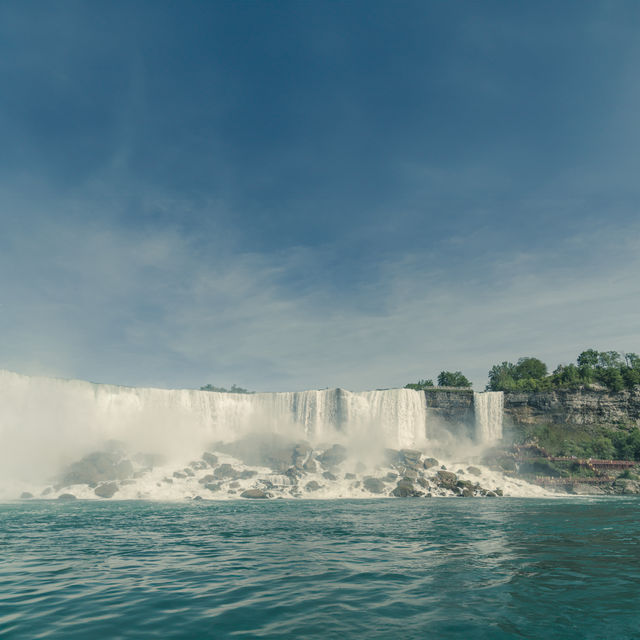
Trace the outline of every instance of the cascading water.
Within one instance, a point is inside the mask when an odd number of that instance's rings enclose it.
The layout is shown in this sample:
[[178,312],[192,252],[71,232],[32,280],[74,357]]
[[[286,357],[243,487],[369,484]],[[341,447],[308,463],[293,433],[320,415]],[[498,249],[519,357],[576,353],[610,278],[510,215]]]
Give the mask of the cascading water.
[[25,376],[0,370],[0,480],[5,481],[9,478],[52,478],[65,466],[112,441],[118,441],[130,452],[142,452],[174,460],[188,460],[198,456],[215,442],[232,442],[253,434],[274,435],[317,443],[342,443],[356,446],[373,440],[381,447],[416,447],[425,441],[426,410],[423,393],[405,389],[357,392],[335,389],[280,393],[235,394],[190,390],[170,390],[122,387],[78,381]]
[[492,392],[474,393],[474,404],[475,422],[476,440],[482,444],[488,444],[498,442],[502,437],[502,427],[503,417],[504,395],[502,391]]

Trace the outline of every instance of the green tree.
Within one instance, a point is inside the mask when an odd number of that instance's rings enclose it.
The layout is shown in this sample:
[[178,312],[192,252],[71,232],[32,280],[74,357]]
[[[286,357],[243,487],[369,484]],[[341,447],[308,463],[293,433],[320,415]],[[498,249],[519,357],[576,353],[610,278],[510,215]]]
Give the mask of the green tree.
[[598,359],[598,368],[606,369],[619,368],[621,364],[621,360],[619,352],[613,351],[608,351],[604,352],[600,352]]
[[514,374],[513,376],[515,380],[533,379],[538,380],[547,376],[547,365],[537,358],[531,357],[521,357],[514,369]]
[[515,364],[503,360],[501,364],[493,366],[488,374],[489,380],[487,387],[487,390],[494,391],[504,391],[513,390],[515,386],[514,374],[515,370]]
[[434,387],[433,379],[423,379],[425,380],[420,380],[416,383],[410,383],[406,384],[404,388],[409,389],[420,390],[424,390],[425,388],[429,388]]
[[454,372],[442,371],[437,377],[438,386],[443,387],[471,388],[472,386],[471,382],[459,371]]
[[599,358],[599,352],[593,349],[589,349],[584,351],[578,356],[577,361],[579,367],[588,367],[593,368],[598,364]]

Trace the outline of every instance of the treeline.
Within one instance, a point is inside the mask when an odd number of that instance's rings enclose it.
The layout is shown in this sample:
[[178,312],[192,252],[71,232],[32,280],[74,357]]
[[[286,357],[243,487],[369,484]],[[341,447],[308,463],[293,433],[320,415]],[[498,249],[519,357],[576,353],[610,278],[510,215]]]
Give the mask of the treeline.
[[[439,387],[471,388],[472,384],[460,371],[453,372],[447,371],[443,371],[438,375],[437,382]],[[404,386],[408,389],[421,390],[432,388],[435,386],[432,379],[423,379],[425,380],[420,380],[416,383],[410,383]]]
[[230,389],[222,387],[217,387],[211,384],[208,384],[201,387],[200,386],[200,390],[205,391],[241,394],[252,394],[256,392],[251,391],[233,384]]
[[486,390],[493,391],[541,391],[557,389],[575,389],[588,385],[598,384],[614,392],[633,388],[640,384],[640,357],[634,353],[621,353],[614,351],[599,351],[590,348],[578,356],[575,364],[560,365],[549,375],[547,365],[539,359],[531,357],[520,358],[516,364],[505,362],[493,366],[489,372],[489,380]]

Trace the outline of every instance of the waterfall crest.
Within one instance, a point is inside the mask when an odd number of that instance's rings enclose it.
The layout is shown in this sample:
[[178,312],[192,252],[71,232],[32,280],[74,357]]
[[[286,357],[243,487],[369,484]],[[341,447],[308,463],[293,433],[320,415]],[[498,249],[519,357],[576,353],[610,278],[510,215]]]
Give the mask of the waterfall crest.
[[373,439],[382,446],[398,448],[419,446],[425,440],[426,414],[424,394],[408,389],[399,389],[359,392],[336,389],[278,393],[235,394],[193,390],[172,390],[124,387],[80,381],[27,376],[0,370],[0,439],[3,444],[0,453],[0,468],[10,475],[21,472],[27,467],[38,467],[47,476],[54,475],[58,468],[113,440],[123,443],[132,451],[142,451],[174,458],[184,458],[202,451],[213,442],[230,442],[254,433],[280,435],[312,442],[355,442]]
[[476,440],[482,444],[488,444],[498,442],[502,437],[502,427],[503,417],[504,395],[502,391],[496,392],[474,392],[474,404],[475,422]]

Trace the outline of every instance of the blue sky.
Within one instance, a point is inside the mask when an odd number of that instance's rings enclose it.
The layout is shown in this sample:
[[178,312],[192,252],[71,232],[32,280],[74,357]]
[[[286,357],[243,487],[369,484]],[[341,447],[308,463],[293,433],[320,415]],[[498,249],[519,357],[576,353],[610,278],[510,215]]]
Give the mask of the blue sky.
[[636,2],[367,2],[2,2],[0,14],[0,368],[133,385],[188,387],[237,384],[260,390],[290,390],[334,386],[356,389],[397,386],[444,370],[463,370],[480,390],[493,363],[525,356],[539,356],[553,368],[587,348],[640,351],[640,213],[640,83],[640,5]]

